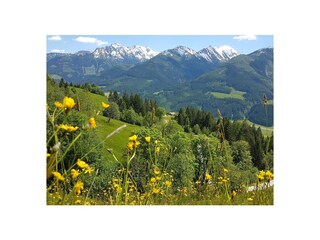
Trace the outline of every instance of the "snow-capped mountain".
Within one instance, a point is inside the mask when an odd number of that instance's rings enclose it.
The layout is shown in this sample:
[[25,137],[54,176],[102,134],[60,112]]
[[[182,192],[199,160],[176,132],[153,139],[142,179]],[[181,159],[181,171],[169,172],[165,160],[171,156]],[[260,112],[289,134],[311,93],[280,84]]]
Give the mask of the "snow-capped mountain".
[[104,47],[106,48],[98,48],[92,53],[95,59],[96,58],[104,59],[125,60],[136,60],[139,62],[143,62],[150,59],[158,54],[158,53],[154,51],[148,47],[140,46],[137,45],[130,47],[123,46],[119,44],[112,44],[109,46]]
[[164,55],[170,56],[177,55],[183,57],[188,56],[195,55],[197,52],[194,50],[185,46],[179,46],[177,47],[172,49],[166,50],[161,53]]
[[239,55],[237,51],[228,46],[214,47],[210,46],[199,51],[198,52],[186,46],[178,46],[174,48],[163,51],[159,53],[148,47],[136,45],[129,47],[118,44],[112,44],[105,47],[96,48],[93,52],[87,51],[80,51],[76,53],[47,53],[47,67],[48,73],[63,77],[66,81],[73,82],[79,82],[92,81],[93,77],[96,84],[105,81],[105,79],[111,79],[125,75],[150,79],[156,78],[160,81],[172,80],[176,79],[181,82],[190,80],[208,71],[210,71],[234,57]]
[[168,56],[176,56],[183,57],[187,58],[191,56],[194,56],[201,59],[202,58],[209,62],[214,62],[218,61],[221,62],[225,62],[229,60],[234,57],[238,56],[239,54],[236,50],[229,46],[225,45],[218,47],[214,47],[210,46],[199,51],[198,52],[188,47],[184,46],[179,46],[175,48],[163,51],[161,54]]
[[205,59],[210,62],[212,62],[216,59],[217,59],[221,62],[225,62],[229,60],[234,57],[238,56],[239,54],[236,50],[229,46],[225,45],[218,47],[214,47],[210,46],[201,50],[197,53],[199,55]]

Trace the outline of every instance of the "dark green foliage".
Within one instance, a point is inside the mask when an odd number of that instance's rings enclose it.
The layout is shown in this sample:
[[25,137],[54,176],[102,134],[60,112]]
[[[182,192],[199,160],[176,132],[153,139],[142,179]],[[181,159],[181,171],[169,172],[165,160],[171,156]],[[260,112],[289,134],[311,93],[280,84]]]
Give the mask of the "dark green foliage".
[[110,106],[103,111],[103,116],[105,116],[109,118],[108,122],[109,120],[109,123],[111,119],[118,119],[116,120],[120,119],[120,113],[118,105],[114,102],[110,102]]
[[210,132],[214,130],[216,126],[213,114],[209,112],[205,112],[200,110],[193,107],[188,107],[186,108],[181,108],[178,113],[176,117],[177,122],[184,127],[187,132],[190,132],[197,125],[196,129],[198,133],[196,134],[200,133],[199,130],[203,129],[205,126],[209,132],[210,130]]
[[266,126],[273,126],[273,105],[269,105],[265,106],[261,103],[262,104],[257,104],[253,106],[248,114],[248,118],[249,120],[261,125]]

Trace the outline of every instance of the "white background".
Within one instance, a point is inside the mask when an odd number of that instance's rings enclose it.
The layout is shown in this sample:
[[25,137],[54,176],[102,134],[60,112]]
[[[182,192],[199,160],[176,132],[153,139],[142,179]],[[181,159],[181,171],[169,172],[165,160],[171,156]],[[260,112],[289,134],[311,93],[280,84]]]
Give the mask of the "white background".
[[[319,28],[316,24],[319,15],[316,1],[259,1],[255,0],[193,1],[147,1],[137,0],[97,1],[67,1],[63,0],[47,1],[11,1],[0,2],[1,116],[1,145],[0,199],[1,239],[174,239],[255,239],[293,239],[319,239],[318,221],[319,211],[319,130],[318,116],[319,108],[318,86],[319,76]],[[214,35],[231,34],[274,34],[274,45],[275,145],[275,206],[242,207],[238,206],[168,206],[128,207],[97,206],[89,207],[46,206],[45,191],[45,157],[46,41],[47,36],[62,34],[102,34],[210,34]]]

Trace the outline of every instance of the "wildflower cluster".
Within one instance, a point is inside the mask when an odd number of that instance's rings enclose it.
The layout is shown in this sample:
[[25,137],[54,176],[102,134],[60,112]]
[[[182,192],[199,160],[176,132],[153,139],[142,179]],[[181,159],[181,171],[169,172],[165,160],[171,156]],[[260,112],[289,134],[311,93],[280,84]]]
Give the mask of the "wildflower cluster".
[[273,172],[272,174],[269,170],[265,171],[261,170],[259,173],[258,175],[257,173],[257,177],[259,181],[265,181],[270,182],[273,178],[274,177]]
[[129,141],[127,145],[129,151],[131,151],[136,148],[140,145],[140,141],[138,140],[138,136],[136,135],[132,135],[134,136],[129,137]]

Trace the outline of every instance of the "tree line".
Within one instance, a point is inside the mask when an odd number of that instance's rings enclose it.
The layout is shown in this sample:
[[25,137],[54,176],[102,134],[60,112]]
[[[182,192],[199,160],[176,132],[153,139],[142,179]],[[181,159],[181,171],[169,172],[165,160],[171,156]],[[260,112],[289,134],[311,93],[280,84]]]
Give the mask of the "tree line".
[[273,134],[270,136],[264,137],[260,127],[257,128],[255,125],[250,125],[246,120],[242,121],[230,121],[227,117],[223,117],[218,113],[219,117],[216,120],[211,112],[207,112],[191,107],[186,108],[180,108],[179,112],[175,119],[183,127],[185,132],[190,132],[199,135],[199,134],[212,135],[220,139],[221,142],[228,141],[231,145],[236,142],[240,141],[244,141],[249,144],[250,154],[252,158],[253,165],[259,169],[268,169],[273,168]]

